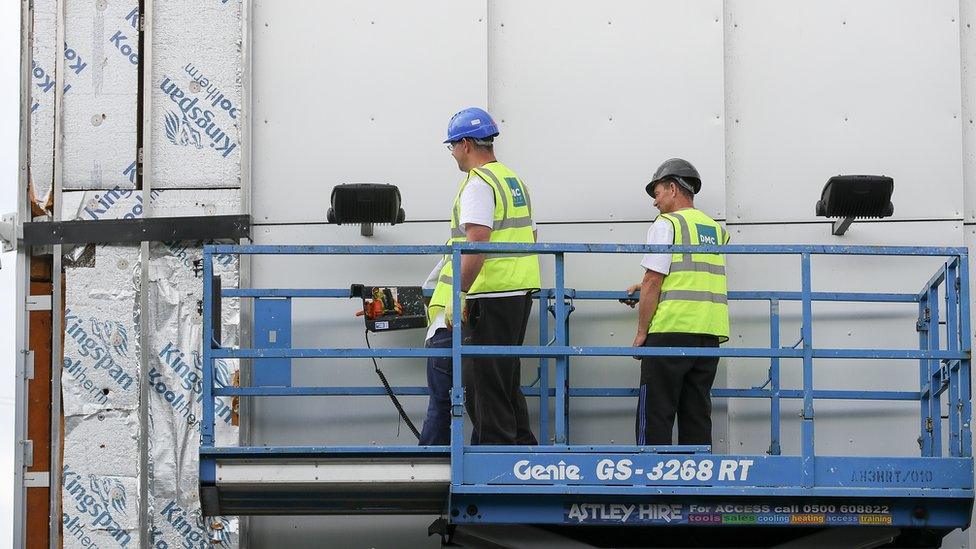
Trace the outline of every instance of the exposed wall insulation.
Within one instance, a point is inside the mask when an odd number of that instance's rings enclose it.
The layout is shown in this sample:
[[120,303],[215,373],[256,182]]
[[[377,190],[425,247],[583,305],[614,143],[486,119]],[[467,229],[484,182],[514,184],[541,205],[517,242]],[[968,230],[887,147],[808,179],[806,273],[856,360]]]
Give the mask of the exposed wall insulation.
[[138,91],[137,80],[139,61],[138,43],[139,10],[137,0],[65,0],[65,83],[72,88],[64,95],[63,171],[64,189],[89,189],[134,188],[136,177],[136,120]]
[[58,49],[56,45],[57,5],[55,0],[35,0],[33,11],[33,32],[31,73],[33,86],[29,88],[31,107],[30,130],[31,149],[30,154],[30,183],[34,201],[40,204],[46,204],[53,186],[54,153],[55,87],[55,68]]
[[[139,475],[149,475],[150,537],[154,547],[198,546],[213,541],[229,547],[236,539],[237,523],[224,519],[202,519],[196,487],[200,407],[200,317],[197,312],[203,286],[194,273],[193,259],[201,257],[199,242],[181,243],[155,243],[150,251],[149,286],[150,365],[147,379],[141,379],[139,342],[141,265],[138,245],[98,245],[85,248],[66,269],[65,356],[62,377],[65,420],[64,469],[64,546],[83,547],[85,535],[100,546],[137,547],[139,527]],[[64,192],[64,219],[110,219],[142,217],[144,210],[139,192],[124,190]],[[239,209],[238,191],[195,192],[174,190],[153,192],[153,209],[158,216],[231,214]],[[225,445],[236,442],[232,403],[221,403],[216,411],[219,438]],[[138,411],[140,384],[149,382],[150,424],[140,429]],[[147,435],[150,449],[150,471],[139,471],[139,436]],[[236,339],[237,311],[234,303],[228,303],[224,321],[228,339]],[[227,260],[217,262],[228,284],[236,284],[236,262]],[[229,384],[235,381],[237,366],[229,361],[220,366],[218,379]]]
[[[140,254],[138,245],[117,246],[93,245],[73,255],[79,260],[65,269],[64,356],[61,378],[64,417],[63,480],[63,539],[65,547],[85,547],[86,538],[101,547],[133,547],[138,545],[139,509],[139,441],[140,431],[138,411],[140,383],[138,301],[140,278]],[[134,191],[82,191],[63,193],[63,219],[107,219],[141,216],[143,209]]]
[[192,187],[240,187],[243,70],[242,57],[242,0],[207,1],[179,0],[155,3],[152,18],[153,30],[152,81],[147,83],[146,90],[152,98],[151,145],[151,175],[153,188]]
[[[202,327],[201,323],[202,269],[193,264],[203,256],[198,242],[161,242],[150,246],[148,297],[150,312],[149,319],[150,367],[148,375],[150,402],[149,436],[151,528],[155,540],[165,540],[169,547],[202,547],[208,541],[219,547],[236,547],[238,524],[236,518],[204,517],[200,514],[198,463],[202,389]],[[153,216],[220,215],[237,213],[240,207],[239,190],[189,191],[161,190],[153,203]],[[214,414],[216,422],[215,438],[218,445],[233,446],[238,444],[237,402],[228,397],[216,397]],[[239,301],[227,299],[222,308],[222,336],[225,344],[238,345]],[[232,287],[238,285],[236,256],[224,255],[214,260],[215,274],[220,275],[225,286]],[[215,361],[217,383],[227,386],[237,385],[237,360]]]

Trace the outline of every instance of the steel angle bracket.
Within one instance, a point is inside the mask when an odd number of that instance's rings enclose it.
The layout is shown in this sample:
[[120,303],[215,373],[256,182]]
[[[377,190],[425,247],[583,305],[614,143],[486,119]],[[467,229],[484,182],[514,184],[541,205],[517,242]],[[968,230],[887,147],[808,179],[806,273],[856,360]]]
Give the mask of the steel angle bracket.
[[23,244],[29,246],[47,245],[123,243],[203,240],[233,240],[250,239],[251,221],[250,215],[214,215],[206,216],[162,217],[126,219],[80,220],[53,222],[31,222],[22,224]]
[[8,213],[0,216],[0,244],[2,244],[1,252],[8,252],[17,248],[18,240],[22,239],[22,227],[17,223],[17,213]]

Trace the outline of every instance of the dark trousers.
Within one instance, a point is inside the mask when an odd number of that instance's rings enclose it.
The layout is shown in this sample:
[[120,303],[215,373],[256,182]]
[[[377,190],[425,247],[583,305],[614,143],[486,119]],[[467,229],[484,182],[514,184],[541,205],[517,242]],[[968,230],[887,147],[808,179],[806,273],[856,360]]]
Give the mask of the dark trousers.
[[[430,394],[427,412],[419,440],[419,445],[450,445],[450,423],[451,419],[450,410],[451,405],[450,396],[453,381],[452,362],[451,357],[428,357],[427,362],[427,383]],[[452,335],[450,330],[444,329],[438,329],[435,333],[426,343],[426,348],[452,348]]]
[[[672,445],[672,431],[676,414],[678,422],[678,445],[711,445],[711,406],[710,391],[717,371],[718,357],[644,357],[641,362],[640,389],[635,426],[637,445]],[[644,347],[719,347],[718,338],[713,336],[677,333],[648,334]]]
[[[521,390],[520,361],[519,357],[479,357],[464,359],[462,380],[465,390],[465,404],[473,426],[471,444],[494,445],[534,445],[538,442],[530,428],[526,400]],[[464,331],[464,345],[522,345],[532,304],[531,295],[506,297],[471,299],[467,301],[468,321]]]

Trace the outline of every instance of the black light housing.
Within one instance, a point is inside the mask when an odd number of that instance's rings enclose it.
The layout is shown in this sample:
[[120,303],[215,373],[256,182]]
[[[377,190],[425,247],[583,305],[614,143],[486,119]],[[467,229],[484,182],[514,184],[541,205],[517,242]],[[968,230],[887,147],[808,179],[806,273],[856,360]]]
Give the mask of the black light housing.
[[839,175],[830,178],[822,190],[821,198],[816,205],[816,216],[841,218],[834,222],[832,229],[832,235],[843,235],[856,218],[882,218],[892,216],[894,208],[891,199],[894,183],[891,177],[880,175]]
[[327,213],[327,219],[329,223],[340,224],[360,224],[362,236],[373,236],[373,224],[387,224],[394,225],[405,221],[405,213],[401,206],[401,198],[399,190],[396,185],[376,184],[342,184],[334,187],[331,196],[331,206]]

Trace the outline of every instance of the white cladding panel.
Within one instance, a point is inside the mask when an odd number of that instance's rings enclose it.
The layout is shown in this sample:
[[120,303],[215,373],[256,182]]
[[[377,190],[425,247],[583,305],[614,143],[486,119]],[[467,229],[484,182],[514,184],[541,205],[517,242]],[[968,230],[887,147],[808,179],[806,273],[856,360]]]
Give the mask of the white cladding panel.
[[420,3],[395,1],[322,3],[310,0],[284,2],[253,0],[252,144],[253,215],[257,222],[324,222],[333,185],[345,183],[388,183],[400,186],[407,219],[447,219],[452,195],[463,176],[442,143],[449,119],[463,107],[487,104],[486,3],[441,1]]
[[489,4],[489,108],[501,125],[498,147],[504,162],[510,162],[532,190],[537,221],[626,220],[645,219],[647,202],[643,189],[658,165],[667,158],[684,157],[698,168],[705,183],[697,205],[712,217],[725,218],[725,108],[723,88],[723,44],[722,1],[714,0],[694,2],[648,1],[576,2],[503,0]]
[[[523,178],[532,191],[538,221],[643,219],[646,203],[643,188],[659,162],[680,155],[696,163],[706,183],[698,205],[712,216],[724,219],[724,114],[721,1],[695,3],[617,2],[606,4],[520,3],[510,2],[407,6],[396,3],[330,6],[327,18],[301,18],[265,2],[254,3],[254,213],[258,221],[310,222],[324,219],[332,185],[350,182],[379,182],[399,184],[408,220],[446,219],[454,191],[462,176],[440,143],[451,115],[463,106],[488,106],[501,128],[495,152]],[[288,85],[295,77],[284,60],[297,49],[324,53],[315,59],[317,69],[301,75],[302,85]],[[417,36],[416,29],[433,16],[448,23]],[[296,128],[316,127],[315,138],[296,138]],[[657,84],[665,74],[671,86]],[[436,188],[436,200],[425,190]]]
[[976,3],[970,1],[962,0],[960,4],[960,20],[962,91],[963,156],[965,199],[965,222],[976,222]]
[[[729,222],[755,222],[813,220],[815,203],[826,180],[836,174],[867,173],[887,174],[895,179],[895,217],[903,219],[958,219],[963,215],[960,101],[960,58],[959,1],[916,2],[908,0],[823,1],[729,0],[726,24],[726,84],[728,127]],[[918,184],[926,189],[924,200],[915,200]]]
[[[835,455],[918,455],[918,403],[906,402],[819,401],[815,401],[817,452]],[[861,348],[918,349],[918,335],[915,329],[917,304],[872,304],[814,303],[813,345],[818,348]],[[918,293],[943,262],[942,258],[911,258],[814,256],[812,260],[812,286],[815,291],[841,291]],[[961,246],[964,241],[961,221],[936,222],[855,224],[843,239],[830,236],[828,224],[793,225],[789,230],[789,239],[799,243],[821,244],[924,245]],[[814,360],[814,385],[815,389],[918,391],[918,361],[844,360]],[[792,256],[729,256],[729,281],[731,290],[800,290],[800,259]],[[769,404],[766,400],[734,400],[730,407],[731,448],[744,453],[763,452],[769,445]],[[769,342],[769,304],[732,302],[732,346],[767,346]],[[729,386],[740,388],[759,387],[767,381],[768,360],[738,359],[728,366]],[[782,403],[782,445],[784,454],[799,453],[799,424],[797,414],[803,402],[792,399]],[[759,245],[784,242],[782,226],[742,226],[731,229],[736,241]],[[799,340],[801,314],[799,302],[781,304],[781,346],[791,347]],[[801,360],[783,360],[781,365],[782,389],[801,389]]]

